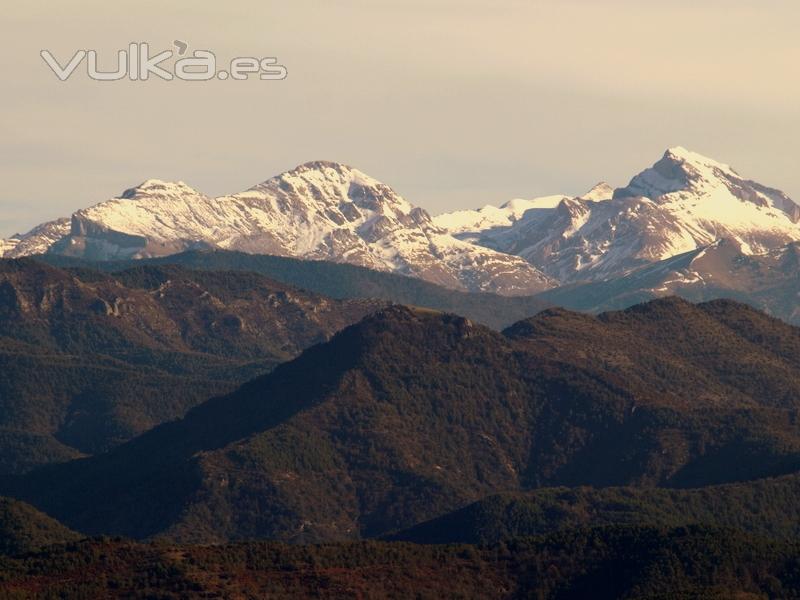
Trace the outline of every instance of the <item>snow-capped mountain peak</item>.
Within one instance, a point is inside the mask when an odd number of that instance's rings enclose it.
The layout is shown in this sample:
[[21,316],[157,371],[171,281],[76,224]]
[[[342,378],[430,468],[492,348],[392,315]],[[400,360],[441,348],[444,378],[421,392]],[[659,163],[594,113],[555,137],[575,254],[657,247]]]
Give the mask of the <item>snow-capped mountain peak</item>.
[[722,171],[726,171],[733,172],[733,169],[728,165],[705,156],[693,151],[689,150],[682,146],[675,146],[665,150],[665,157],[670,158],[678,162],[705,167],[705,168],[718,169]]
[[[29,245],[37,252],[50,252],[104,260],[166,255],[193,248],[206,247],[342,262],[412,276],[457,289],[527,295],[554,285],[552,281],[523,259],[458,240],[434,224],[425,210],[415,207],[386,185],[360,171],[339,163],[317,161],[306,163],[233,195],[211,198],[183,183],[150,179],[114,198],[76,212],[46,237],[31,231]],[[19,253],[24,238],[12,251]]]
[[356,169],[344,164],[328,161],[313,161],[301,165],[291,170],[267,180],[236,196],[243,197],[249,193],[254,194],[287,196],[292,195],[313,201],[310,205],[318,204],[317,208],[327,211],[339,209],[342,204],[352,203],[357,207],[370,213],[378,212],[382,214],[408,215],[414,207],[388,186]]
[[159,256],[198,247],[207,247],[341,262],[414,276],[457,289],[523,294],[561,283],[609,278],[727,239],[745,254],[762,254],[800,239],[800,207],[784,193],[742,177],[728,165],[678,146],[667,150],[656,163],[635,175],[627,186],[614,190],[606,183],[599,183],[582,196],[555,195],[531,199],[515,199],[503,204],[430,217],[426,211],[411,204],[389,186],[348,165],[327,161],[308,162],[232,195],[211,198],[183,183],[150,179],[114,198],[74,213],[71,218],[43,224],[18,239],[4,241],[0,248],[6,257],[48,252],[102,259]]
[[0,256],[4,258],[12,258],[45,253],[57,242],[65,237],[70,232],[70,218],[61,218],[53,221],[42,223],[23,235],[16,235],[9,239],[0,241],[0,249],[4,249]]
[[[722,210],[740,212],[739,218],[744,222],[754,219],[748,206],[736,207],[737,203],[750,203],[762,209],[780,211],[794,223],[800,221],[800,207],[781,191],[745,179],[729,166],[678,146],[667,150],[662,159],[633,178],[628,186],[615,191],[614,197],[640,196],[664,202],[673,202],[681,198],[702,197],[707,205],[720,217]],[[728,203],[726,207],[722,208],[723,201]]]
[[654,199],[666,194],[681,191],[712,189],[722,186],[727,179],[741,179],[730,166],[713,160],[679,146],[667,150],[660,160],[634,177],[628,185],[615,191],[616,197],[642,196]]
[[132,199],[183,196],[187,194],[197,194],[196,190],[193,189],[182,181],[170,182],[157,179],[148,179],[139,185],[124,191],[119,198],[128,200]]
[[800,208],[784,193],[744,178],[728,165],[678,146],[667,150],[656,163],[632,178],[628,186],[610,192],[610,186],[601,183],[585,195],[575,198],[564,198],[552,207],[525,211],[520,217],[489,220],[486,216],[494,213],[488,208],[439,216],[435,220],[459,237],[501,251],[521,256],[560,282],[601,279],[625,273],[644,264],[658,261],[708,245],[721,238],[733,240],[747,254],[761,253],[800,239]]
[[581,200],[601,201],[608,200],[613,197],[614,189],[611,185],[606,182],[600,182],[594,186],[587,192],[579,197]]

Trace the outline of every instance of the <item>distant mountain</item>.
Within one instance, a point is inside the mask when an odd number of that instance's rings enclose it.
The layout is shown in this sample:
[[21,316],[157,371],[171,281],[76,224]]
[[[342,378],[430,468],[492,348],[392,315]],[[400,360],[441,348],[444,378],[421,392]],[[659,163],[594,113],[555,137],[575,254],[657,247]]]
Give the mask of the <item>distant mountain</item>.
[[695,306],[672,297],[597,318],[552,308],[499,334],[458,317],[396,306],[372,315],[230,395],[211,400],[189,412],[183,420],[161,426],[101,456],[45,468],[3,483],[4,492],[29,502],[80,531],[143,537],[160,535],[201,542],[262,538],[307,542],[376,536],[410,527],[496,493],[565,485],[694,487],[782,475],[800,470],[800,379],[800,330],[729,300]]
[[717,242],[671,258],[636,269],[624,276],[608,280],[560,287],[537,296],[544,302],[579,310],[594,312],[624,308],[653,298],[675,295],[697,302],[720,298],[729,298],[744,302],[790,323],[800,325],[800,307],[797,300],[800,295],[800,243],[793,243],[762,254],[754,255],[743,252],[738,242],[730,239],[722,239]]
[[50,254],[39,256],[35,259],[60,267],[79,267],[110,272],[118,272],[141,265],[178,265],[195,270],[226,271],[242,271],[258,273],[279,282],[337,299],[378,299],[393,303],[420,307],[458,314],[498,330],[502,329],[520,320],[534,315],[550,305],[532,296],[504,296],[487,293],[469,293],[450,289],[417,279],[345,264],[322,261],[309,261],[283,257],[218,250],[201,251],[191,251],[159,258],[122,261],[90,261]]
[[600,182],[594,186],[587,192],[579,197],[579,199],[590,201],[602,201],[612,199],[614,192],[614,188],[606,182]]
[[25,234],[18,234],[9,239],[0,241],[0,258],[15,258],[45,253],[57,242],[65,237],[70,232],[71,222],[70,218],[64,218],[40,224]]
[[499,207],[489,205],[477,210],[461,210],[431,218],[422,208],[415,207],[386,185],[345,164],[320,161],[307,163],[237,194],[211,198],[181,182],[149,180],[115,198],[38,227],[28,233],[2,242],[0,256],[17,257],[44,253],[104,261],[159,257],[195,250],[222,250],[343,263],[416,278],[455,290],[527,296],[563,285],[620,278],[635,270],[728,239],[734,242],[746,256],[760,256],[800,240],[800,206],[784,193],[741,176],[732,167],[677,146],[666,151],[660,160],[631,179],[629,185],[615,190],[604,181],[579,197],[556,195],[529,200],[515,199]]
[[184,414],[186,410],[213,395],[231,391],[250,378],[263,373],[386,304],[380,301],[340,301],[305,292],[251,273],[196,272],[172,265],[138,267],[111,275],[87,270],[62,270],[28,259],[0,261],[0,472],[20,472],[42,463],[67,460],[83,453],[95,453],[122,442],[151,427]]
[[[460,210],[439,215],[433,218],[434,223],[462,239],[478,242],[481,238],[481,234],[510,227],[524,218],[530,218],[535,214],[552,210],[558,207],[561,202],[570,200],[572,196],[562,195],[553,195],[529,199],[514,199],[505,203],[499,207],[488,205],[476,210]],[[579,198],[588,201],[597,201],[608,200],[612,198],[614,190],[610,185],[604,182],[600,182]]]
[[433,220],[435,224],[445,229],[463,239],[470,239],[470,234],[479,239],[478,234],[490,230],[509,227],[524,217],[528,211],[547,210],[555,208],[563,201],[570,197],[562,195],[553,195],[528,200],[524,199],[514,199],[498,207],[489,204],[477,210],[461,210],[436,216]]
[[[677,146],[667,151],[661,160],[632,179],[628,186],[614,191],[612,199],[605,199],[608,189],[603,185],[582,198],[565,198],[554,204],[549,200],[538,205],[534,201],[521,215],[517,212],[509,224],[501,223],[502,219],[466,220],[460,212],[437,217],[436,222],[460,237],[490,248],[520,256],[562,284],[586,280],[601,280],[621,276],[638,267],[660,261],[713,243],[723,238],[734,240],[746,255],[759,255],[800,239],[800,207],[784,193],[744,178],[728,166]],[[478,212],[493,214],[490,208]]]
[[458,240],[436,225],[422,208],[414,207],[387,186],[351,167],[331,162],[312,162],[270,179],[239,194],[211,199],[181,182],[149,180],[116,198],[74,213],[67,228],[63,220],[41,226],[24,236],[4,254],[9,258],[45,252],[102,260],[161,256],[198,248],[216,248],[347,263],[382,271],[408,275],[451,288],[470,291],[486,291],[514,295],[530,294],[552,286],[552,282],[525,260]]

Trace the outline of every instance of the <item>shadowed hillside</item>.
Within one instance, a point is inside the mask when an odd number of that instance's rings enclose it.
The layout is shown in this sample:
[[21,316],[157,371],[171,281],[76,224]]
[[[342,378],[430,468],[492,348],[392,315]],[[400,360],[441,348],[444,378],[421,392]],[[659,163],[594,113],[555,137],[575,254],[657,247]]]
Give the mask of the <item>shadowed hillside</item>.
[[54,544],[64,544],[80,540],[81,536],[65,527],[53,519],[22,502],[7,498],[0,497],[0,555],[17,555],[37,551]]
[[304,542],[370,537],[409,527],[495,493],[561,485],[695,487],[781,475],[800,469],[800,424],[797,417],[800,382],[794,375],[800,363],[800,331],[742,305],[721,301],[698,306],[668,298],[596,318],[554,309],[499,334],[460,317],[396,307],[375,314],[228,396],[216,398],[189,412],[182,421],[162,426],[103,456],[44,469],[7,483],[6,489],[81,531],[145,537],[161,534],[188,541],[219,541],[258,537]]
[[547,488],[521,493],[511,493],[495,495],[453,512],[390,536],[387,539],[424,543],[490,543],[521,537],[600,525],[639,525],[669,527],[691,524],[711,525],[746,531],[764,537],[792,540],[800,535],[800,505],[797,500],[800,489],[800,476],[794,474],[779,478],[686,490],[657,488]]
[[232,391],[244,382],[297,355],[305,347],[324,341],[338,330],[385,305],[378,301],[338,301],[298,290],[251,273],[196,272],[174,266],[143,266],[111,275],[88,270],[62,270],[31,260],[0,260],[0,472],[21,472],[43,463],[62,461],[108,449],[158,424],[182,416],[186,410],[214,395]]
[[142,265],[179,265],[193,269],[219,271],[247,271],[261,274],[277,281],[338,299],[380,299],[394,303],[422,307],[461,315],[496,329],[500,329],[524,318],[530,317],[550,305],[533,296],[511,297],[485,293],[469,293],[452,290],[418,279],[345,264],[322,261],[309,261],[277,256],[248,254],[239,252],[215,250],[188,252],[155,259],[147,259],[118,262],[94,262],[47,254],[35,258],[59,266],[84,266],[99,270],[116,271]]

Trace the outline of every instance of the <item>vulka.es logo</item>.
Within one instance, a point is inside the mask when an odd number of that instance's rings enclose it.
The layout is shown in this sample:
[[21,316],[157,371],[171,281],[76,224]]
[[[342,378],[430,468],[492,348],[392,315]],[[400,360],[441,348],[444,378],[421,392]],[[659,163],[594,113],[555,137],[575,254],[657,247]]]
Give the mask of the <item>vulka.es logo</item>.
[[150,45],[146,42],[138,43],[130,43],[127,49],[119,50],[113,70],[109,70],[108,64],[104,69],[100,66],[97,50],[78,50],[66,61],[62,63],[48,50],[41,50],[40,55],[59,80],[65,81],[73,75],[81,64],[85,62],[86,74],[90,79],[98,81],[118,81],[124,79],[135,81],[148,81],[151,77],[171,81],[175,79],[186,81],[206,81],[216,78],[220,80],[234,79],[239,81],[249,79],[251,75],[257,75],[260,80],[283,80],[289,74],[285,66],[278,64],[278,59],[274,57],[257,58],[253,57],[237,57],[230,60],[227,69],[218,70],[216,57],[213,52],[206,50],[194,50],[190,56],[184,56],[188,51],[189,43],[176,39],[173,44],[177,51],[167,50],[151,55]]

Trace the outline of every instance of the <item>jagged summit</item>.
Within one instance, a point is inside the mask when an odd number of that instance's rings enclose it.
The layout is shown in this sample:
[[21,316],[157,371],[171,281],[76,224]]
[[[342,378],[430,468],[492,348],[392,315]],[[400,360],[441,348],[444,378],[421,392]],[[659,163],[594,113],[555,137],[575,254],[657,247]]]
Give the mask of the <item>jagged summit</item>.
[[45,253],[56,243],[69,234],[71,223],[70,218],[61,218],[53,221],[42,223],[23,235],[16,235],[9,239],[0,240],[0,257],[7,258],[14,258]]
[[329,161],[311,161],[238,193],[212,199],[182,182],[168,182],[153,178],[125,191],[121,196],[78,211],[70,218],[48,226],[48,231],[32,232],[18,244],[4,243],[5,256],[47,252],[100,260],[139,258],[162,256],[197,248],[213,248],[345,263],[415,277],[454,289],[527,296],[552,286],[552,281],[523,259],[487,249],[457,239],[433,223],[427,212],[411,204],[387,185],[350,166]]
[[587,192],[579,197],[581,200],[601,201],[611,199],[613,195],[614,189],[611,185],[604,181],[598,183]]
[[147,179],[139,185],[124,191],[119,197],[122,199],[136,199],[145,197],[164,196],[172,196],[183,195],[188,193],[195,194],[200,194],[182,181],[166,181],[158,179]]
[[352,172],[359,171],[351,165],[336,161],[328,160],[312,160],[300,164],[284,173],[284,174],[298,174],[309,171],[324,171],[328,170],[340,173]]
[[[390,213],[399,218],[410,213],[415,208],[387,185],[348,165],[330,161],[313,161],[298,166],[288,171],[266,180],[235,196],[242,197],[252,194],[261,195],[274,195],[291,201],[290,195],[299,195],[317,204],[324,204],[323,211],[343,212],[341,217],[348,221],[359,218],[356,212],[342,207],[351,202],[361,209],[384,214]],[[312,204],[312,208],[321,208]]]
[[356,183],[368,187],[381,187],[391,190],[387,185],[348,164],[327,160],[317,160],[303,163],[289,170],[269,178],[251,187],[246,191],[260,190],[278,185],[287,188],[297,185],[307,184],[311,185]]
[[798,219],[798,205],[782,192],[762,185],[742,177],[730,166],[681,147],[667,149],[662,159],[633,178],[628,186],[615,191],[616,197],[641,196],[656,199],[662,196],[678,192],[691,192],[708,195],[718,192],[727,193],[729,198],[752,203],[765,208],[775,208],[784,212],[796,223]]
[[718,187],[727,179],[741,179],[737,173],[729,166],[679,146],[666,150],[662,158],[651,167],[636,175],[627,186],[614,191],[615,197],[643,196],[653,199],[663,195],[684,190],[697,190]]
[[724,170],[732,170],[730,166],[688,149],[679,145],[667,149],[663,157],[670,158],[683,162],[702,164],[708,166],[712,166]]

